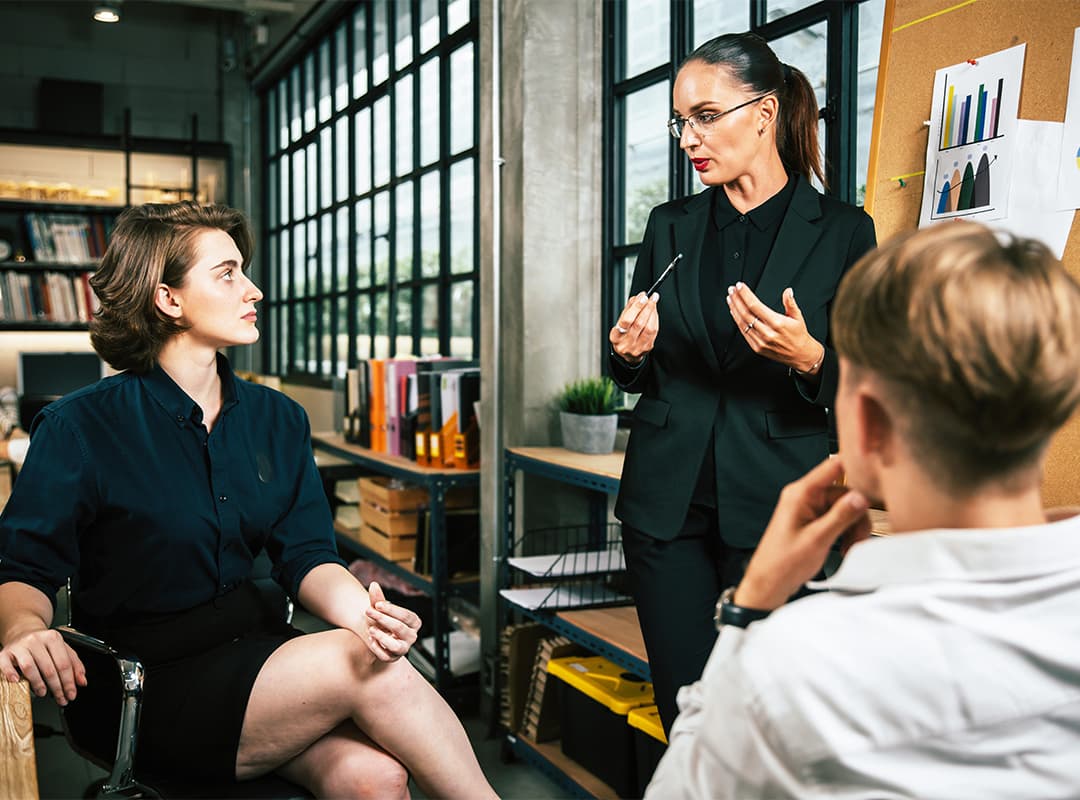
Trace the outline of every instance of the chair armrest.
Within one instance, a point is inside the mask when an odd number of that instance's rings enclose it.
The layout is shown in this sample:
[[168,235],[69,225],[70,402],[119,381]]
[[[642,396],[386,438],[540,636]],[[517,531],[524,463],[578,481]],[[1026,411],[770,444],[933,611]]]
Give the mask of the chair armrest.
[[[102,764],[110,773],[107,784],[102,789],[102,793],[119,792],[136,784],[133,775],[133,768],[144,677],[144,667],[136,657],[119,652],[102,640],[65,625],[56,627],[66,643],[78,652],[80,649],[112,658],[119,670],[121,687],[119,725],[115,756],[111,765]],[[72,732],[67,716],[61,708],[66,737],[74,748],[92,760],[98,762],[78,742]]]

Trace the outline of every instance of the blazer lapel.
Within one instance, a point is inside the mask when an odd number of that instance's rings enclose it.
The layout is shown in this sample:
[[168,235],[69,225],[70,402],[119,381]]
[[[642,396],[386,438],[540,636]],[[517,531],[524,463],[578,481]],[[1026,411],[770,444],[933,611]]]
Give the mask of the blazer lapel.
[[693,341],[700,343],[700,348],[710,367],[719,371],[719,360],[713,348],[705,323],[700,293],[700,275],[703,244],[707,225],[711,224],[709,216],[712,205],[712,192],[719,190],[714,188],[702,192],[687,202],[684,208],[684,215],[673,224],[673,250],[671,258],[681,251],[683,258],[670,278],[674,280],[680,308]]
[[821,216],[820,199],[816,190],[801,176],[797,176],[797,183],[788,210],[783,219],[775,242],[767,261],[757,288],[756,294],[760,300],[774,310],[783,313],[782,291],[791,285],[792,279],[821,235],[821,230],[815,223]]

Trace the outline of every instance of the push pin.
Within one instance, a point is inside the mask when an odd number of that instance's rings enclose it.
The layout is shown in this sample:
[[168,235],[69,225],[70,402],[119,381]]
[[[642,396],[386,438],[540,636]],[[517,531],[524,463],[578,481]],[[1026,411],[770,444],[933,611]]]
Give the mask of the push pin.
[[977,65],[977,60],[975,59],[969,59],[971,58],[967,59],[967,63],[971,65]]
[[903,178],[898,178],[899,186],[902,188],[906,187],[906,184]]

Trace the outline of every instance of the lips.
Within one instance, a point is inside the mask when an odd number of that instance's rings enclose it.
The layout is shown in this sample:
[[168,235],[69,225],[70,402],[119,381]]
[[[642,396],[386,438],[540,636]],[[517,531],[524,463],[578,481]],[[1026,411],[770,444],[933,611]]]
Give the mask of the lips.
[[695,170],[699,171],[703,171],[708,168],[709,163],[709,159],[705,158],[692,158],[691,161],[693,166]]

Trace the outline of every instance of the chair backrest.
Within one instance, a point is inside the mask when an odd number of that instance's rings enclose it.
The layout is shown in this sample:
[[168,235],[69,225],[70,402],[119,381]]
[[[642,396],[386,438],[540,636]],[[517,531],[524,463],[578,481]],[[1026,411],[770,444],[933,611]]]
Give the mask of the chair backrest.
[[14,683],[0,679],[0,798],[38,798],[38,794],[31,700],[28,682],[24,680]]

